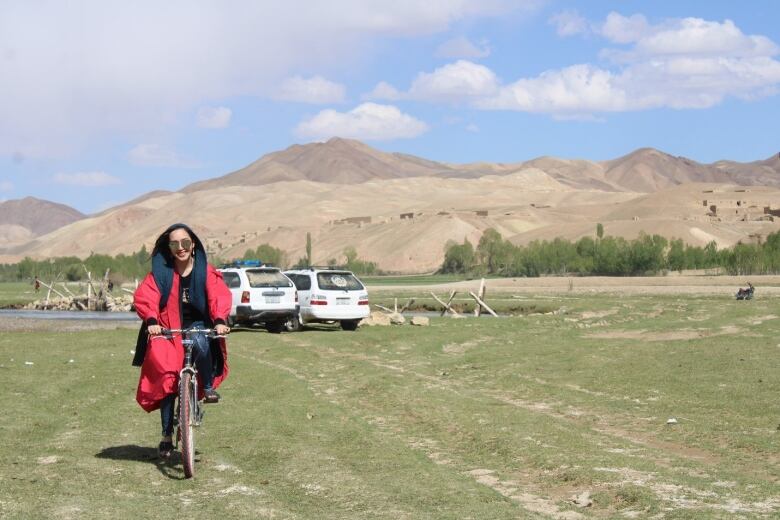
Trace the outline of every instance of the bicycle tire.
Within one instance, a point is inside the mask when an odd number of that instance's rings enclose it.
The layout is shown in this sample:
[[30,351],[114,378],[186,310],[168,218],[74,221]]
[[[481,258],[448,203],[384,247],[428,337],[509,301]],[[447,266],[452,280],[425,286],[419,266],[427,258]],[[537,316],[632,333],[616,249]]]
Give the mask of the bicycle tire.
[[192,374],[186,371],[182,376],[180,384],[179,401],[179,433],[181,440],[182,447],[181,451],[185,477],[190,478],[194,477],[195,465],[195,453],[194,430],[193,423],[195,419],[196,400],[197,398],[194,394],[194,386],[192,383]]

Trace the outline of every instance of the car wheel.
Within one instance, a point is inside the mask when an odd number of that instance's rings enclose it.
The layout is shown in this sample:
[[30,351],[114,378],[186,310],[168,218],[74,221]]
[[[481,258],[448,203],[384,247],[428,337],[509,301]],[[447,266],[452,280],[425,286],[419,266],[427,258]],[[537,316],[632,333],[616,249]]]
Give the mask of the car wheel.
[[360,320],[342,320],[340,323],[342,329],[346,331],[354,331],[358,328],[358,324]]
[[272,322],[268,322],[266,325],[266,329],[267,329],[269,333],[277,334],[281,333],[284,328],[284,322],[280,321],[274,321]]
[[287,331],[292,332],[297,332],[302,330],[303,326],[298,315],[296,314],[286,321],[284,325]]

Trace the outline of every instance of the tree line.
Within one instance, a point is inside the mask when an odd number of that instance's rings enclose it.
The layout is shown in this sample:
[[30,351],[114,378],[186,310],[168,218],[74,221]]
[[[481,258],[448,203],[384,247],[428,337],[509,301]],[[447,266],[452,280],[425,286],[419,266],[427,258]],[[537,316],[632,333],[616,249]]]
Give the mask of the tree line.
[[37,277],[45,281],[53,280],[58,277],[62,281],[79,281],[87,279],[87,270],[91,273],[93,278],[102,278],[107,269],[110,269],[110,277],[116,283],[143,277],[151,269],[150,254],[144,246],[138,252],[126,255],[122,254],[114,256],[94,253],[84,259],[73,256],[59,257],[37,261],[27,256],[17,264],[0,264],[0,280],[5,282],[12,281],[31,280]]
[[[669,240],[659,235],[642,234],[633,240],[603,235],[603,227],[598,225],[595,238],[585,236],[574,242],[560,238],[532,242],[526,245],[515,245],[504,239],[496,229],[486,229],[475,248],[467,239],[462,244],[450,243],[445,247],[445,258],[439,272],[475,276],[491,275],[514,277],[518,276],[535,277],[545,275],[602,275],[609,276],[654,275],[669,271],[720,268],[732,275],[780,274],[780,232],[772,233],[760,244],[737,244],[730,248],[718,249],[714,241],[703,247],[686,244],[680,239]],[[86,279],[88,270],[95,277],[102,277],[108,268],[115,284],[142,278],[151,269],[150,254],[143,246],[138,252],[113,256],[93,253],[85,259],[74,257],[59,257],[43,260],[35,260],[28,257],[15,264],[0,264],[0,281],[17,281],[34,279],[51,280],[58,276],[64,281],[80,281]],[[291,265],[285,252],[268,244],[262,244],[255,249],[248,249],[242,258],[255,259],[280,267],[304,267],[310,265],[309,259],[304,257]],[[343,252],[345,262],[340,266],[359,274],[382,274],[376,263],[359,259],[355,247],[349,246]],[[225,263],[221,258],[212,257],[211,262],[217,266]],[[330,266],[340,265],[336,258],[327,261]],[[307,239],[307,256],[312,253]]]
[[478,276],[484,275],[537,277],[544,275],[603,275],[608,276],[655,275],[668,271],[681,271],[687,269],[723,268],[729,275],[780,274],[780,232],[770,234],[762,244],[737,244],[730,248],[718,249],[714,240],[703,247],[686,244],[680,239],[669,240],[657,234],[651,235],[643,233],[636,239],[628,240],[621,237],[603,236],[603,227],[598,224],[595,238],[585,236],[574,242],[560,238],[532,242],[526,245],[515,245],[504,239],[496,229],[486,229],[475,248],[466,238],[462,244],[450,243],[445,247],[445,257],[440,273],[455,273]]
[[[58,277],[62,281],[76,282],[87,279],[87,271],[91,272],[93,278],[103,276],[107,269],[110,270],[110,278],[116,284],[143,278],[151,268],[151,253],[143,246],[140,251],[130,254],[121,254],[114,256],[94,253],[85,259],[72,256],[38,260],[27,257],[15,264],[0,264],[0,282],[29,281],[38,278],[44,281],[50,281]],[[254,259],[280,268],[297,267],[305,267],[312,264],[309,260],[311,253],[311,239],[307,234],[307,255],[292,265],[286,252],[268,244],[262,244],[254,249],[247,249],[241,259],[247,260]],[[376,263],[359,259],[354,247],[350,246],[343,249],[344,263],[334,258],[327,261],[329,266],[339,266],[359,274],[380,274]],[[218,256],[210,256],[209,261],[216,266],[226,265],[226,261]]]

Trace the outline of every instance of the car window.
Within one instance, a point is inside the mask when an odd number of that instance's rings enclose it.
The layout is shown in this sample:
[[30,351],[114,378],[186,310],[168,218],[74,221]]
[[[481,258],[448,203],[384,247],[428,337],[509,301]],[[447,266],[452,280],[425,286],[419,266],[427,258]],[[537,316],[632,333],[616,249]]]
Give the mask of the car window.
[[321,272],[317,274],[318,286],[324,290],[360,290],[364,288],[360,281],[351,273],[339,272]]
[[240,288],[240,278],[238,274],[233,272],[222,272],[223,278],[228,288]]
[[293,280],[293,281],[297,289],[301,291],[306,291],[311,289],[311,281],[308,275],[292,274],[288,276]]
[[284,274],[279,271],[273,270],[247,270],[246,273],[250,287],[254,288],[271,287],[291,287],[292,285],[288,278],[284,276]]

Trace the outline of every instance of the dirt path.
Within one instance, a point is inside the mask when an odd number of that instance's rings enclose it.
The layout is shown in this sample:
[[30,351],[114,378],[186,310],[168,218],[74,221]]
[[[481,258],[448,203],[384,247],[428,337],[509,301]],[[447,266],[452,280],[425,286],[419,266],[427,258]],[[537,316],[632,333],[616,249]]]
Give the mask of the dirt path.
[[[756,298],[767,296],[780,296],[780,275],[752,276],[718,276],[669,274],[668,276],[646,277],[550,277],[528,278],[492,278],[485,281],[489,291],[512,292],[519,294],[532,293],[616,293],[636,295],[649,294],[657,295],[694,294],[732,296],[749,281],[756,287]],[[367,286],[369,290],[379,292],[399,291],[444,292],[451,290],[465,291],[478,289],[480,280],[466,281],[432,285],[372,285]]]
[[88,320],[44,319],[23,318],[11,317],[0,317],[0,332],[76,332],[98,330],[133,329],[137,330],[139,326],[140,322],[121,320]]
[[[542,414],[567,423],[572,423],[600,440],[605,449],[616,449],[625,442],[642,453],[643,460],[651,460],[655,465],[680,471],[692,467],[707,473],[711,482],[723,480],[717,469],[718,456],[705,450],[659,440],[631,428],[629,417],[602,417],[592,411],[561,407],[563,403],[530,401],[514,398],[497,391],[477,390],[466,384],[445,380],[417,371],[410,367],[367,354],[358,354],[314,347],[319,357],[354,363],[367,363],[376,368],[421,381],[428,388],[455,394],[460,399],[475,399],[481,401],[488,398],[534,413]],[[401,424],[388,415],[369,419],[380,432],[403,441],[411,448],[420,450],[433,462],[470,476],[478,483],[489,487],[516,503],[523,511],[541,514],[551,518],[572,520],[584,517],[577,512],[561,510],[555,501],[566,501],[569,490],[564,485],[559,489],[541,488],[534,483],[539,475],[527,474],[528,480],[503,480],[501,468],[474,468],[438,441],[409,434]],[[640,483],[659,497],[671,503],[694,509],[708,509],[749,513],[766,513],[776,510],[778,503],[737,503],[726,498],[719,500],[705,489],[690,485],[682,486],[654,472],[640,472],[626,468],[596,468],[600,471],[620,473],[626,483]],[[242,356],[254,362],[288,373],[298,380],[307,383],[314,394],[359,416],[366,412],[354,403],[339,397],[349,385],[342,377],[332,374],[313,375],[279,362],[273,362],[257,356]]]

